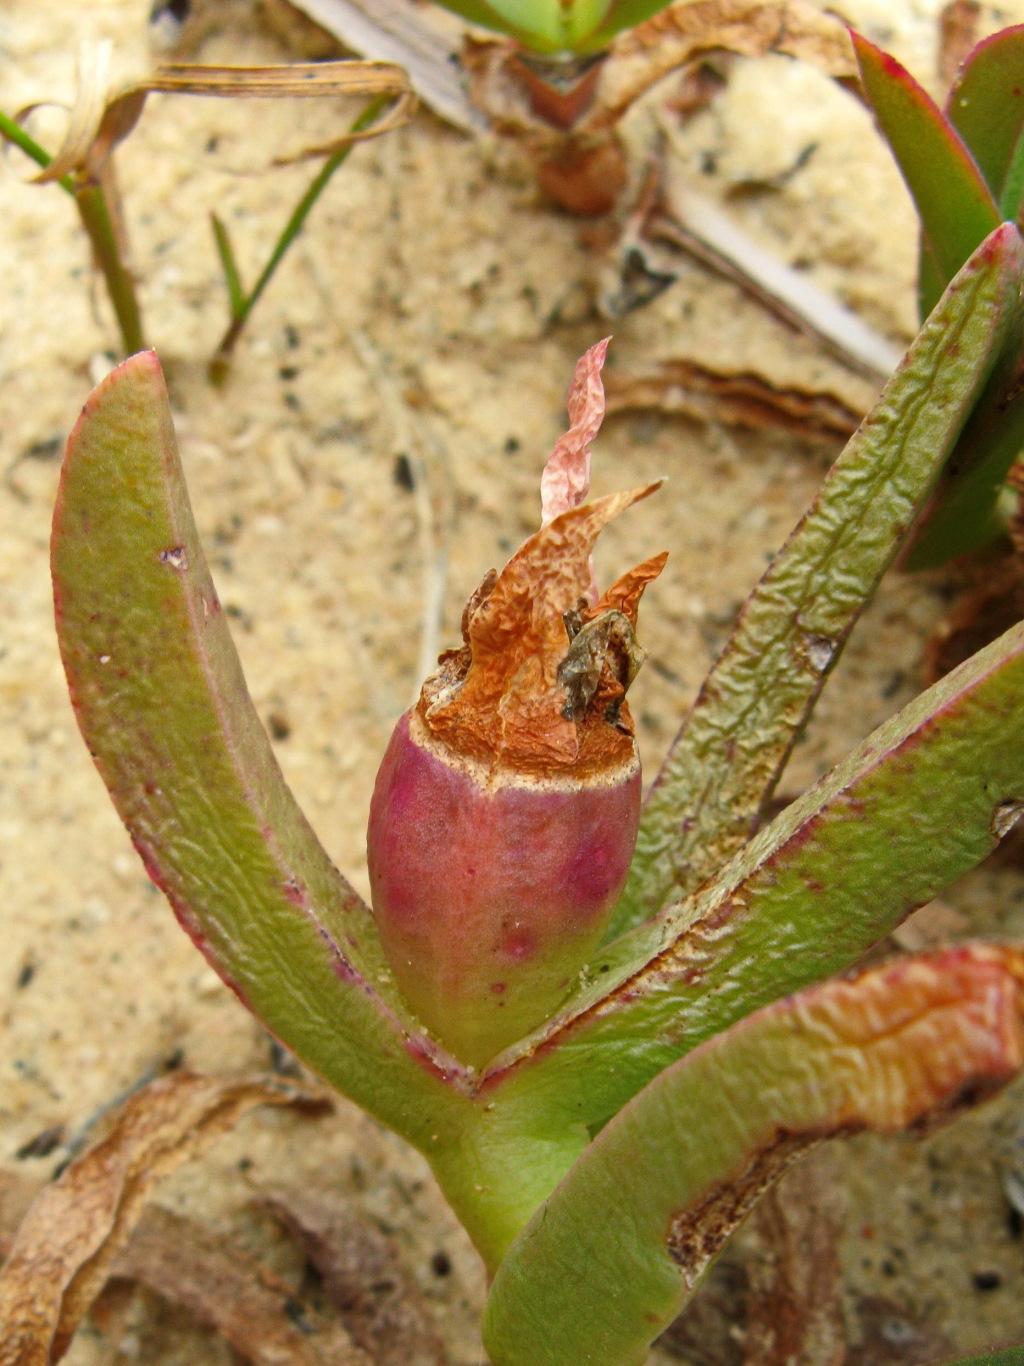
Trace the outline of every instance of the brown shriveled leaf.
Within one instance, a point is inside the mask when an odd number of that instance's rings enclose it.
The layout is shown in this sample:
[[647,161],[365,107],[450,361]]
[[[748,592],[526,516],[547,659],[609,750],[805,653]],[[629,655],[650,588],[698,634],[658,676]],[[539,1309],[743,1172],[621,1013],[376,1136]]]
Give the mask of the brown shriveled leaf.
[[831,392],[776,387],[763,377],[749,371],[730,372],[683,359],[663,361],[642,372],[609,375],[606,385],[608,413],[655,408],[666,413],[677,413],[703,421],[714,421],[761,430],[785,430],[810,439],[848,438],[856,431],[863,416]]
[[149,1207],[112,1270],[112,1276],[141,1283],[159,1295],[189,1310],[197,1319],[211,1327],[254,1366],[373,1366],[373,1359],[357,1346],[341,1324],[325,1322],[309,1311],[288,1286],[261,1263],[230,1242],[198,1224],[159,1207]]
[[[324,1323],[303,1304],[282,1281],[242,1249],[199,1224],[152,1205],[144,1210],[125,1247],[109,1269],[108,1293],[116,1281],[141,1284],[165,1300],[188,1309],[197,1319],[215,1330],[232,1348],[257,1366],[371,1366],[370,1358],[355,1346],[341,1325]],[[0,1170],[0,1257],[9,1254],[20,1223],[33,1201],[47,1188],[41,1182],[14,1170]]]
[[393,96],[395,102],[370,127],[358,132],[349,132],[331,141],[273,161],[275,165],[327,155],[355,141],[375,137],[409,121],[417,101],[405,72],[393,63],[346,60],[252,67],[230,67],[170,64],[158,66],[146,78],[118,87],[110,80],[111,44],[104,42],[84,46],[80,57],[78,88],[64,142],[48,166],[32,179],[37,183],[52,182],[71,175],[84,184],[98,181],[113,150],[135,127],[150,92],[200,95],[227,98],[270,98],[330,96]]
[[828,1190],[813,1159],[791,1171],[757,1206],[753,1218],[757,1250],[748,1260],[749,1292],[743,1366],[843,1366],[846,1353],[840,1282],[838,1242],[841,1227],[834,1194]]
[[223,1080],[176,1072],[135,1093],[120,1110],[109,1133],[76,1159],[56,1182],[44,1189],[23,1220],[0,1276],[0,1366],[45,1366],[60,1359],[138,1220],[148,1194],[155,1182],[232,1126],[252,1107],[261,1104],[323,1106],[323,1096],[311,1088],[267,1078]]
[[445,1366],[447,1356],[422,1293],[402,1267],[389,1240],[380,1229],[325,1190],[303,1193],[291,1188],[261,1199],[259,1203],[271,1212],[303,1248],[310,1263],[322,1278],[324,1295],[339,1312],[352,1338],[382,1366]]
[[591,446],[598,433],[605,414],[605,392],[601,374],[610,340],[609,336],[592,347],[577,361],[567,399],[567,407],[570,423],[568,430],[557,442],[543,470],[541,479],[542,525],[546,525],[560,514],[580,505],[589,493],[591,470]]
[[603,69],[594,108],[584,123],[589,133],[614,125],[636,99],[666,74],[710,52],[722,51],[752,58],[778,53],[809,62],[836,79],[853,82],[857,77],[857,68],[848,32],[840,20],[804,0],[678,0],[652,18],[619,36],[612,45],[611,55]]

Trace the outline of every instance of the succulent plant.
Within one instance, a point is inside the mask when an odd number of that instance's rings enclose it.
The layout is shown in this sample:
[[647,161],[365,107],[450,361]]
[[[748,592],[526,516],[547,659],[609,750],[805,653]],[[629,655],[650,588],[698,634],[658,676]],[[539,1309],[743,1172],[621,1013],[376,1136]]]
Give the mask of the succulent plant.
[[582,360],[571,405],[573,426],[549,464],[542,527],[467,606],[462,646],[447,654],[392,742],[375,795],[369,835],[374,912],[334,868],[286,786],[250,698],[191,515],[159,364],[149,352],[127,360],[90,397],[68,446],[54,521],[52,556],[60,647],[82,733],[148,871],[201,951],[249,1009],[311,1069],[421,1150],[494,1276],[483,1332],[494,1366],[619,1366],[640,1361],[752,1201],[812,1142],[861,1127],[890,1131],[940,1121],[1006,1083],[1024,1064],[1024,958],[1017,947],[965,946],[835,979],[917,907],[986,856],[1024,810],[1024,625],[1015,627],[892,717],[812,788],[767,822],[776,782],[855,623],[929,496],[992,374],[1022,350],[1024,246],[1012,224],[992,231],[946,287],[910,351],[747,603],[644,801],[624,890],[617,896],[635,830],[637,779],[624,692],[636,670],[635,607],[660,555],[597,596],[588,557],[599,528],[649,488],[585,503],[588,452],[600,415],[598,350]]

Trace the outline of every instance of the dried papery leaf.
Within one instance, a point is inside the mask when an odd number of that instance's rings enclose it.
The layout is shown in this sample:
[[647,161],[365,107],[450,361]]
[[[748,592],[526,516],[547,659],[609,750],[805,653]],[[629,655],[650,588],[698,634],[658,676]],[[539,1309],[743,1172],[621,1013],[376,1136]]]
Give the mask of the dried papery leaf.
[[43,1191],[24,1218],[0,1276],[0,1366],[45,1366],[60,1359],[137,1223],[151,1186],[182,1162],[197,1155],[216,1137],[232,1127],[249,1110],[258,1105],[324,1105],[322,1092],[273,1079],[219,1080],[178,1072],[156,1081],[129,1099],[119,1112],[109,1133],[67,1168],[58,1181]]
[[158,92],[230,98],[271,98],[337,96],[392,96],[395,102],[370,128],[342,135],[329,143],[275,160],[276,165],[312,157],[325,156],[353,142],[381,135],[407,122],[415,109],[416,99],[404,70],[390,63],[349,60],[256,67],[229,67],[171,64],[157,67],[150,76],[118,89],[110,85],[110,44],[87,45],[80,61],[78,90],[64,142],[48,166],[34,178],[37,183],[52,182],[71,175],[83,183],[97,182],[112,151],[135,127],[149,93]]
[[605,394],[601,373],[611,338],[605,338],[585,352],[576,365],[567,400],[570,423],[568,430],[558,441],[542,472],[541,482],[542,526],[546,526],[558,515],[580,505],[589,493],[591,470],[591,446],[601,426],[605,411]]
[[681,414],[700,421],[712,421],[769,431],[784,430],[814,441],[851,437],[865,414],[856,411],[830,391],[778,387],[762,376],[749,371],[726,371],[682,359],[661,362],[649,369],[611,375],[606,384],[608,413],[653,409],[670,414]]
[[[583,144],[606,136],[637,98],[668,73],[710,53],[724,52],[757,57],[779,52],[811,62],[838,79],[854,80],[857,68],[844,25],[802,0],[683,0],[616,38],[602,64],[593,93],[572,123],[571,134]],[[524,141],[534,152],[549,151],[566,138],[565,121],[553,122],[539,111],[535,86],[543,71],[543,59],[535,60],[536,75],[525,81],[519,45],[506,39],[474,39],[464,46],[462,60],[469,75],[471,97],[497,131]],[[549,78],[556,90],[561,79],[557,62],[552,62]],[[608,42],[599,34],[587,50],[600,51]]]
[[391,1242],[380,1229],[329,1191],[306,1192],[290,1189],[260,1199],[259,1203],[278,1219],[304,1250],[308,1259],[322,1279],[324,1296],[339,1312],[354,1340],[372,1356],[379,1366],[445,1366],[447,1356],[423,1294],[402,1266]]
[[[357,1348],[341,1325],[324,1321],[303,1304],[291,1288],[237,1245],[197,1223],[156,1206],[146,1206],[123,1248],[110,1266],[110,1280],[141,1284],[164,1300],[187,1309],[196,1319],[214,1329],[236,1351],[256,1366],[371,1366],[371,1358]],[[7,1257],[14,1243],[20,1223],[35,1199],[46,1189],[44,1184],[19,1172],[0,1169],[0,1257]]]
[[822,1139],[867,1129],[883,1132],[931,1128],[1005,1086],[1024,1066],[1024,951],[1008,947],[970,946],[919,959],[902,959],[849,980],[830,981],[756,1012],[661,1073],[604,1127],[512,1245],[496,1274],[485,1315],[484,1340],[494,1366],[619,1366],[644,1360],[644,1349],[687,1301],[706,1266],[762,1193],[804,1152]]
[[762,57],[776,52],[808,62],[838,80],[854,81],[858,71],[847,31],[839,19],[801,0],[681,0],[616,38],[604,68],[594,109],[583,123],[588,132],[609,127],[618,121],[639,96],[670,72],[715,50],[750,57]]
[[342,1324],[328,1321],[310,1310],[284,1281],[232,1242],[196,1223],[157,1207],[150,1207],[143,1215],[130,1240],[111,1268],[111,1276],[139,1283],[165,1299],[184,1308],[219,1334],[232,1348],[255,1366],[374,1366],[375,1359],[355,1344]]
[[451,32],[454,26],[438,7],[417,7],[388,0],[290,0],[293,5],[337,38],[346,48],[366,58],[396,63],[406,70],[418,98],[439,117],[465,132],[480,132],[486,127],[486,119],[467,97],[459,66],[460,40]]

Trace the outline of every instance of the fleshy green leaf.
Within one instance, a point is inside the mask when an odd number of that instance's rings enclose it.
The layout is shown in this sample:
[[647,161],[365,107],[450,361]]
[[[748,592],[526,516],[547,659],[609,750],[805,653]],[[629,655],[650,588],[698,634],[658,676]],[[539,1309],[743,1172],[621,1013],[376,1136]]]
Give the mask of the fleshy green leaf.
[[891,147],[918,210],[922,225],[924,264],[919,282],[921,316],[929,314],[942,290],[978,246],[1001,221],[999,206],[961,136],[926,92],[895,59],[854,31],[852,37],[860,68],[863,88],[882,130]]
[[949,94],[946,106],[947,116],[972,154],[1004,218],[1012,221],[1017,217],[1024,188],[1024,25],[1004,29],[978,44],[965,61]]
[[640,1366],[649,1344],[682,1308],[707,1264],[760,1194],[799,1154],[822,1138],[863,1128],[892,1132],[950,1116],[955,1109],[997,1089],[1019,1072],[1024,1052],[1024,953],[980,945],[890,964],[850,981],[832,981],[756,1013],[661,1074],[604,1128],[510,1249],[495,1278],[485,1317],[483,1340],[496,1366]]
[[332,865],[285,784],[249,695],[197,534],[176,450],[163,376],[153,353],[141,353],[114,371],[91,396],[69,441],[54,518],[52,560],[59,642],[79,726],[150,876],[165,892],[186,931],[245,1004],[318,1074],[416,1143],[446,1132],[459,1106],[443,1080],[443,1059],[411,1023],[391,987],[372,919],[363,903]]
[[491,1064],[483,1080],[496,1100],[496,1121],[512,1130],[529,1116],[534,1128],[601,1125],[666,1066],[758,1008],[850,966],[908,913],[986,857],[1024,809],[1024,623],[1020,624],[909,704],[761,832],[694,898],[626,936],[588,967],[590,983],[550,1025]]
[[630,876],[610,933],[621,933],[710,878],[751,834],[771,797],[779,775],[852,628],[932,486],[997,357],[1022,330],[1020,288],[1024,265],[1024,245],[1011,225],[1002,226],[964,268],[934,312],[872,412],[834,466],[820,492],[754,592],[666,758],[647,801]]

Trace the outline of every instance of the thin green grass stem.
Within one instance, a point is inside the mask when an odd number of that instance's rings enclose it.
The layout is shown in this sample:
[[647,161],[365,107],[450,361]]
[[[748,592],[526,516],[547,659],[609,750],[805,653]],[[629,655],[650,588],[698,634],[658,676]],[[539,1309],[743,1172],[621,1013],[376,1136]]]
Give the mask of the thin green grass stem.
[[[290,246],[301,231],[314,205],[334,174],[347,158],[355,144],[349,143],[329,156],[291,214],[252,290],[248,294],[244,293],[228,235],[223,223],[215,217],[213,224],[218,253],[224,271],[231,311],[231,321],[220,342],[210,365],[211,376],[216,380],[223,379],[233,349],[252,311]],[[363,131],[373,123],[387,103],[387,97],[379,97],[371,102],[355,121],[350,131],[354,133]]]

